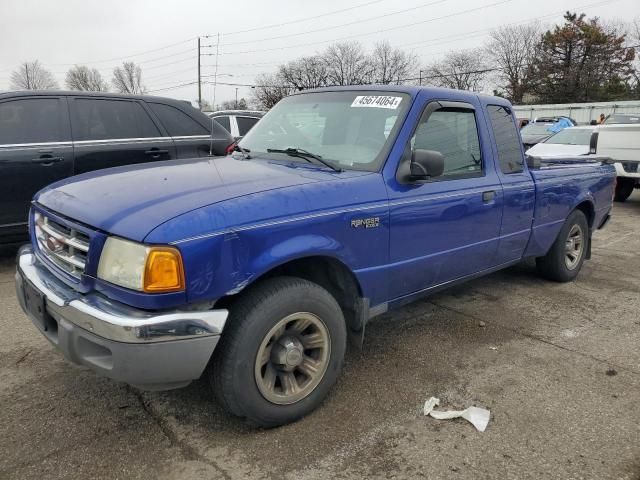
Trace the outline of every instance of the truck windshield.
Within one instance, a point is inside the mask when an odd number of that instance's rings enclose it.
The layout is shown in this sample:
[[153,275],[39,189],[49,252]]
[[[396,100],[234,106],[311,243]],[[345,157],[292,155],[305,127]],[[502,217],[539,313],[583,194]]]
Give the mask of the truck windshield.
[[554,144],[577,145],[589,145],[591,136],[593,130],[588,128],[568,128],[559,132],[548,139],[543,143]]
[[251,156],[298,161],[305,161],[275,150],[302,149],[317,155],[339,168],[373,171],[378,170],[385,158],[408,110],[411,102],[408,94],[384,91],[331,91],[293,95],[282,100],[241,140],[240,146],[251,151]]

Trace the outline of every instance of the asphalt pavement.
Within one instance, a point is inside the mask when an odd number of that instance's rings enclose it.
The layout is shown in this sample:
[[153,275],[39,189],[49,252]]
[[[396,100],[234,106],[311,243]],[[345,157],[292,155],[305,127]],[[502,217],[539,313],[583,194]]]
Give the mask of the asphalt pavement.
[[[593,256],[574,283],[560,284],[539,279],[532,264],[524,264],[454,288],[381,317],[368,324],[363,351],[350,351],[340,380],[320,409],[293,425],[262,431],[226,415],[214,402],[207,383],[203,379],[182,390],[158,393],[143,392],[98,376],[86,368],[69,364],[33,327],[17,305],[13,281],[15,251],[4,251],[0,268],[0,479],[90,478],[95,479],[234,479],[419,478],[488,479],[640,479],[640,190],[624,204],[616,204],[610,224],[593,237]],[[422,403],[431,396],[440,397],[442,409],[482,406],[491,410],[491,419],[484,434],[462,419],[444,421],[422,416]]]

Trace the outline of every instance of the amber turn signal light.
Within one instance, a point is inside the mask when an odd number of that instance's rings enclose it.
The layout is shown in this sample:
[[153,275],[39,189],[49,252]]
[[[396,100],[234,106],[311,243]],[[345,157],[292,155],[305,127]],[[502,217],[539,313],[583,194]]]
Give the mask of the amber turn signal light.
[[144,291],[150,293],[160,293],[181,291],[185,289],[185,283],[182,259],[180,253],[177,249],[169,247],[151,247],[147,255],[144,274],[143,287]]

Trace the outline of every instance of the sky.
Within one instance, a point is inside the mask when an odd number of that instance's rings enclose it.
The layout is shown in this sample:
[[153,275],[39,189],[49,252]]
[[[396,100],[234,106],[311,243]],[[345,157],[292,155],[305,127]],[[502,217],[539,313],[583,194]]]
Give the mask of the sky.
[[[197,97],[197,38],[201,37],[202,51],[203,99],[216,104],[226,100],[251,96],[251,86],[259,74],[274,72],[279,64],[319,52],[335,41],[357,40],[369,51],[378,42],[386,40],[395,46],[415,53],[424,65],[438,60],[449,51],[482,46],[492,28],[507,24],[522,24],[537,20],[545,26],[560,22],[565,10],[581,12],[610,21],[627,21],[640,17],[640,0],[402,0],[324,0],[320,2],[297,0],[246,0],[224,1],[198,0],[162,1],[140,0],[0,0],[0,90],[9,89],[10,74],[21,62],[38,60],[55,75],[60,85],[64,87],[64,75],[72,65],[84,65],[98,69],[109,82],[114,67],[125,61],[134,61],[142,67],[143,83],[152,94],[194,101]],[[218,62],[217,87],[213,86],[216,58]]]

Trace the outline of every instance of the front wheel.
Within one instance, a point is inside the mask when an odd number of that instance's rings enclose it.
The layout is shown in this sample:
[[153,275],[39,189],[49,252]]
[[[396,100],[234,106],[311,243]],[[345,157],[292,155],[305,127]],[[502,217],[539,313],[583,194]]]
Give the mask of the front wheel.
[[545,256],[536,258],[536,265],[539,272],[542,276],[548,279],[560,282],[567,282],[573,280],[578,274],[581,269],[585,259],[588,248],[588,243],[590,240],[588,223],[585,214],[579,210],[575,210],[570,214],[549,251]]
[[306,280],[289,277],[280,277],[267,280],[247,291],[231,308],[231,314],[219,345],[214,355],[213,367],[210,371],[210,379],[216,396],[225,408],[235,415],[245,417],[260,426],[271,427],[295,421],[315,409],[323,400],[339,375],[346,348],[346,324],[341,310],[335,299],[322,287]]

